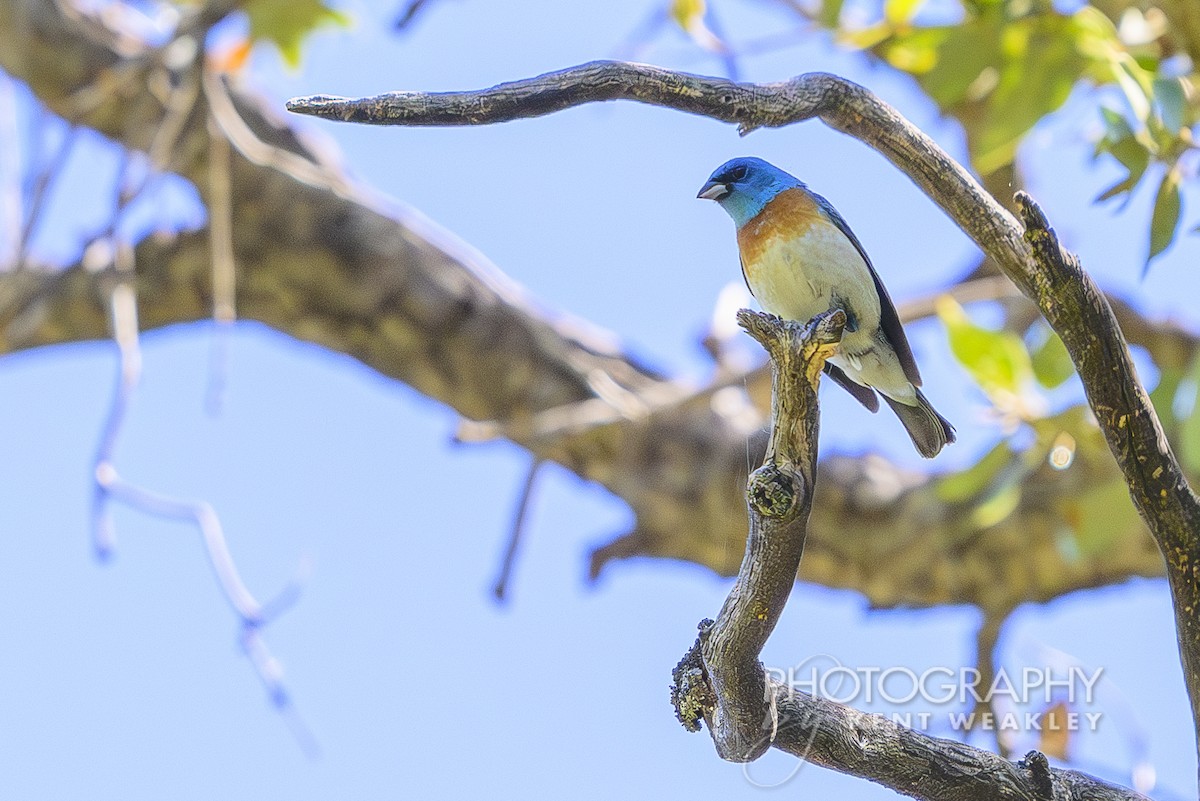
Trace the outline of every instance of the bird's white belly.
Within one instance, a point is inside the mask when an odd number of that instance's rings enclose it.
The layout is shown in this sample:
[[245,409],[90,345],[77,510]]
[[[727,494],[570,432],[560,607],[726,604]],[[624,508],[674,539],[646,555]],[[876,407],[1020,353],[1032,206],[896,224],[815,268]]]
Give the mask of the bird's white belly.
[[[832,303],[836,297],[849,308],[845,310],[856,318],[857,331],[844,336],[845,349],[852,351],[870,348],[869,338],[879,325],[880,305],[874,282],[865,262],[849,240],[832,226],[810,226],[801,236],[792,238],[775,237],[760,251],[755,263],[746,265],[747,280],[753,293],[764,310],[788,319],[804,322],[838,304]],[[863,337],[862,348],[855,347],[855,337]]]
[[845,332],[837,353],[829,359],[857,383],[873,387],[898,400],[915,399],[915,393],[891,347],[877,339],[880,326],[880,302],[874,280],[866,263],[851,242],[833,226],[810,226],[800,237],[775,237],[763,247],[754,263],[745,265],[747,282],[764,311],[802,323],[831,308],[842,308],[854,318],[857,330]]

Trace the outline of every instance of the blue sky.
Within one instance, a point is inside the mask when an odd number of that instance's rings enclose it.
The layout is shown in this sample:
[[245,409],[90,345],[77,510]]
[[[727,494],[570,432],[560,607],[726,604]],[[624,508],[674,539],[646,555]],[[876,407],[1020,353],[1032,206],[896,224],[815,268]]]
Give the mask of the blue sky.
[[[0,517],[6,547],[0,576],[0,797],[105,799],[489,797],[520,798],[557,792],[579,797],[758,797],[784,779],[787,793],[885,799],[892,793],[810,766],[789,778],[795,761],[773,754],[749,770],[718,761],[706,735],[687,735],[675,722],[666,697],[670,669],[691,642],[696,621],[717,612],[729,583],[693,566],[643,561],[616,564],[592,587],[584,581],[587,552],[630,526],[629,512],[604,492],[553,466],[541,475],[509,606],[493,605],[488,594],[529,456],[509,445],[451,446],[455,414],[337,354],[295,342],[260,326],[240,323],[231,342],[226,404],[217,417],[204,411],[212,330],[201,323],[146,335],[144,377],[116,455],[124,476],[158,490],[214,504],[248,587],[265,599],[285,585],[303,561],[313,566],[303,598],[266,633],[321,756],[303,754],[237,649],[235,621],[217,590],[194,528],[119,510],[117,558],[103,566],[91,559],[88,529],[90,463],[116,372],[112,345],[84,342],[0,359],[1,485],[9,489]],[[631,104],[608,104],[482,129],[369,128],[294,119],[295,124],[336,142],[351,173],[475,245],[554,313],[573,313],[617,333],[642,359],[702,381],[708,367],[696,343],[722,285],[739,279],[731,225],[720,210],[693,197],[712,168],[734,155],[759,155],[803,177],[848,218],[897,300],[931,293],[973,260],[973,245],[905,178],[864,146],[814,123],[738,138],[731,126]],[[269,50],[255,56],[250,75],[274,102],[309,92],[357,95],[396,89],[469,89],[611,55],[648,14],[648,2],[495,4],[475,1],[437,3],[406,38],[386,31],[395,3],[346,3],[356,26],[314,37],[300,72],[288,73]],[[1082,768],[1128,784],[1131,741],[1144,736],[1163,799],[1195,795],[1194,747],[1164,583],[1139,581],[1017,611],[1001,648],[1006,665],[1038,664],[1051,647],[1106,675],[1099,707],[1112,712],[1098,736],[1080,742]],[[1092,274],[1146,308],[1196,325],[1196,241],[1185,239],[1139,280],[1151,197],[1142,191],[1122,216],[1089,204],[1116,171],[1088,161],[1086,103],[1077,97],[1058,118],[1033,132],[1022,151],[1034,194]],[[764,658],[782,667],[822,653],[849,665],[928,667],[969,665],[977,614],[969,609],[874,613],[854,594],[800,586]],[[798,46],[742,61],[745,80],[773,81],[812,69],[836,72],[868,85],[960,157],[962,136],[903,80],[813,36]],[[930,398],[958,427],[962,441],[939,458],[939,469],[967,465],[1000,434],[982,421],[983,401],[951,363],[940,326],[923,322],[909,328]],[[64,260],[103,220],[105,148],[86,136],[51,202],[74,215],[41,231],[36,252]],[[907,464],[919,464],[894,418],[868,415],[842,394],[828,393],[822,420],[822,448],[855,453],[872,446]],[[730,37],[743,41],[782,26],[767,4],[725,2],[717,6]],[[722,69],[669,30],[641,59],[698,72]],[[194,217],[181,194],[133,227]],[[443,488],[448,478],[477,490],[469,507]]]

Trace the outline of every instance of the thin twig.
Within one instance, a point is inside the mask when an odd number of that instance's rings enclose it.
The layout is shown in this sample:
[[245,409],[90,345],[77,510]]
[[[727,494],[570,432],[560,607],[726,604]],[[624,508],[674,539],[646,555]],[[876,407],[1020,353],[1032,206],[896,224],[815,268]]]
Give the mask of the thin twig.
[[0,271],[18,267],[19,243],[21,239],[23,211],[23,196],[21,154],[22,137],[18,121],[16,94],[13,80],[0,70]]
[[206,69],[203,74],[205,96],[219,128],[241,155],[256,165],[271,167],[309,186],[352,194],[353,190],[348,180],[341,176],[323,169],[299,155],[275,146],[258,137],[242,118],[218,75]]
[[28,257],[30,245],[37,226],[41,219],[44,206],[50,196],[52,186],[56,177],[63,171],[77,140],[78,126],[68,123],[59,143],[47,160],[40,166],[29,190],[29,197],[25,204],[26,213],[17,244],[15,263],[18,269],[23,268]]
[[717,53],[725,67],[726,76],[735,81],[740,80],[740,71],[738,59],[741,54],[730,46],[723,27],[718,17],[714,6],[710,5],[707,9],[708,22],[712,33],[716,38],[719,49]]
[[[995,653],[1001,630],[1009,612],[984,611],[982,620],[976,633],[975,644],[976,648],[975,665],[978,672],[977,685],[983,687],[992,687],[996,674],[996,658]],[[968,718],[972,725],[984,725],[984,721],[999,719],[993,706],[993,693],[987,693],[978,699],[972,715]],[[994,726],[993,731],[998,752],[1006,758],[1012,754],[1012,745],[1010,733],[998,726]],[[985,717],[984,713],[991,713],[991,717]]]
[[410,0],[397,17],[393,25],[393,30],[397,33],[405,33],[415,21],[418,16],[432,4],[431,0]]
[[118,351],[117,372],[114,395],[102,429],[94,462],[94,487],[92,501],[93,550],[99,560],[105,561],[113,555],[116,539],[107,486],[116,476],[112,463],[118,437],[128,413],[133,393],[139,381],[141,368],[141,354],[138,345],[136,298],[133,287],[129,255],[113,254],[119,282],[110,291],[110,316],[113,339]]
[[[277,710],[284,716],[306,753],[315,754],[315,740],[298,716],[282,679],[282,673],[262,638],[262,629],[298,599],[302,578],[299,574],[272,603],[260,604],[243,582],[228,547],[221,522],[212,506],[206,502],[183,500],[153,492],[122,478],[113,461],[115,448],[139,380],[142,366],[131,256],[119,256],[116,272],[119,278],[111,294],[112,325],[118,354],[118,374],[113,401],[102,433],[94,467],[93,520],[95,550],[102,559],[110,557],[116,544],[110,504],[116,500],[148,515],[193,522],[199,530],[207,557],[222,592],[238,619],[242,645]],[[121,253],[133,254],[127,246]]]
[[115,281],[110,294],[111,329],[118,354],[117,376],[113,399],[101,433],[94,464],[94,485],[92,503],[93,547],[98,559],[108,560],[115,549],[115,528],[112,516],[112,502],[116,501],[149,515],[192,522],[198,527],[208,560],[220,588],[239,621],[240,643],[271,699],[306,754],[315,755],[319,750],[311,732],[301,719],[282,680],[282,671],[262,637],[263,628],[298,601],[307,567],[303,564],[294,579],[273,599],[262,605],[245,585],[237,569],[216,511],[208,502],[183,500],[157,493],[121,478],[115,464],[115,450],[141,376],[142,366],[133,249],[121,241],[116,232],[123,212],[149,183],[153,167],[143,173],[135,189],[126,185],[132,159],[126,150],[117,178],[115,207],[106,231],[88,247],[94,252],[103,247],[111,257]]
[[633,28],[616,50],[619,59],[638,60],[661,28],[668,24],[670,18],[667,7],[659,4],[651,5],[650,10],[644,20]]
[[493,594],[496,600],[501,603],[507,600],[508,586],[515,563],[517,553],[521,542],[536,477],[544,463],[542,459],[534,457],[527,471],[518,501],[498,576],[493,588]]

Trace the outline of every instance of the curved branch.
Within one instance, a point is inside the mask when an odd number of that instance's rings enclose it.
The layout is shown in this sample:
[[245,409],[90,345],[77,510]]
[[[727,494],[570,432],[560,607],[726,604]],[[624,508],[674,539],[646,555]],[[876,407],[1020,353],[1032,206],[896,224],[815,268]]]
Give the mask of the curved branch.
[[1165,558],[1194,722],[1200,728],[1200,499],[1190,488],[1145,391],[1137,380],[1123,335],[1111,308],[1074,257],[1061,249],[1040,210],[1024,192],[1017,195],[1025,228],[932,140],[868,90],[852,82],[826,73],[809,73],[778,84],[745,84],[622,62],[598,61],[481,91],[440,93],[401,92],[354,100],[318,96],[290,101],[290,110],[336,119],[398,125],[457,125],[480,124],[537,116],[588,102],[627,99],[737,123],[742,132],[816,118],[876,149],[907,175],[960,226],[1040,310],[1065,343],[1083,381],[1087,397],[1137,507]]
[[318,95],[293,99],[286,106],[292,111],[329,119],[386,125],[434,126],[490,124],[543,115],[591,102],[625,99],[736,123],[743,134],[765,127],[779,127],[814,118],[873,147],[905,173],[1029,294],[1029,286],[1022,277],[1030,254],[1015,220],[974,178],[931,139],[864,87],[828,73],[808,73],[784,82],[769,84],[737,83],[720,78],[693,75],[642,64],[613,61],[597,61],[479,91],[429,93],[399,92],[355,99]]
[[1125,339],[1108,302],[1083,269],[1077,257],[1062,248],[1045,215],[1028,194],[1021,192],[1015,197],[1026,227],[1025,236],[1032,247],[1033,259],[1028,267],[1040,310],[1063,341],[1081,376],[1090,406],[1121,469],[1135,506],[1149,527],[1166,561],[1186,684],[1191,698],[1194,721],[1200,726],[1200,575],[1200,500],[1190,486],[1164,432],[1150,399],[1139,381]]

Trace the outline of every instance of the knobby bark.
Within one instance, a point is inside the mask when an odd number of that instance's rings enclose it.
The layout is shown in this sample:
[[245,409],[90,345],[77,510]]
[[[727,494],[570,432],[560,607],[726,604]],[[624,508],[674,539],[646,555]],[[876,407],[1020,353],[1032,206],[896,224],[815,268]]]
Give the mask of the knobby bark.
[[959,742],[932,737],[887,720],[793,690],[769,676],[758,658],[783,611],[802,557],[816,478],[818,417],[817,385],[823,363],[840,339],[846,316],[839,310],[817,317],[806,326],[743,310],[738,321],[769,351],[773,368],[772,441],[762,465],[750,477],[746,491],[750,533],[738,577],[716,620],[702,622],[699,638],[673,672],[672,700],[681,723],[694,732],[707,725],[719,756],[734,762],[751,761],[773,746],[815,764],[881,784],[905,795],[929,801],[1096,799],[1143,799],[1142,795],[1072,770],[1051,769],[1045,756],[1035,751],[1015,764],[995,754]]
[[1185,679],[1196,726],[1200,727],[1200,584],[1196,571],[1200,569],[1200,504],[1171,449],[1158,418],[1133,369],[1128,348],[1113,311],[1075,258],[1062,250],[1032,199],[1022,192],[1016,198],[1025,226],[984,190],[970,173],[891,107],[859,85],[826,73],[810,73],[778,84],[754,85],[681,73],[645,65],[614,62],[592,63],[479,91],[438,93],[402,92],[352,100],[317,96],[290,101],[290,110],[336,119],[398,125],[473,125],[537,116],[589,102],[628,99],[737,123],[743,135],[760,127],[776,127],[815,118],[877,150],[908,176],[959,225],[1037,307],[1067,347],[1083,383],[1089,403],[1139,511],[1163,556],[1171,589]]
[[816,389],[825,360],[840,342],[847,316],[840,310],[817,317],[805,327],[772,316],[740,311],[739,324],[768,350],[773,368],[770,440],[761,466],[750,475],[746,492],[751,512],[746,553],[737,579],[715,623],[703,628],[700,640],[704,663],[718,669],[708,669],[715,705],[705,716],[720,756],[737,762],[755,759],[769,746],[760,729],[766,677],[757,658],[782,613],[801,562],[816,481],[818,414]]

